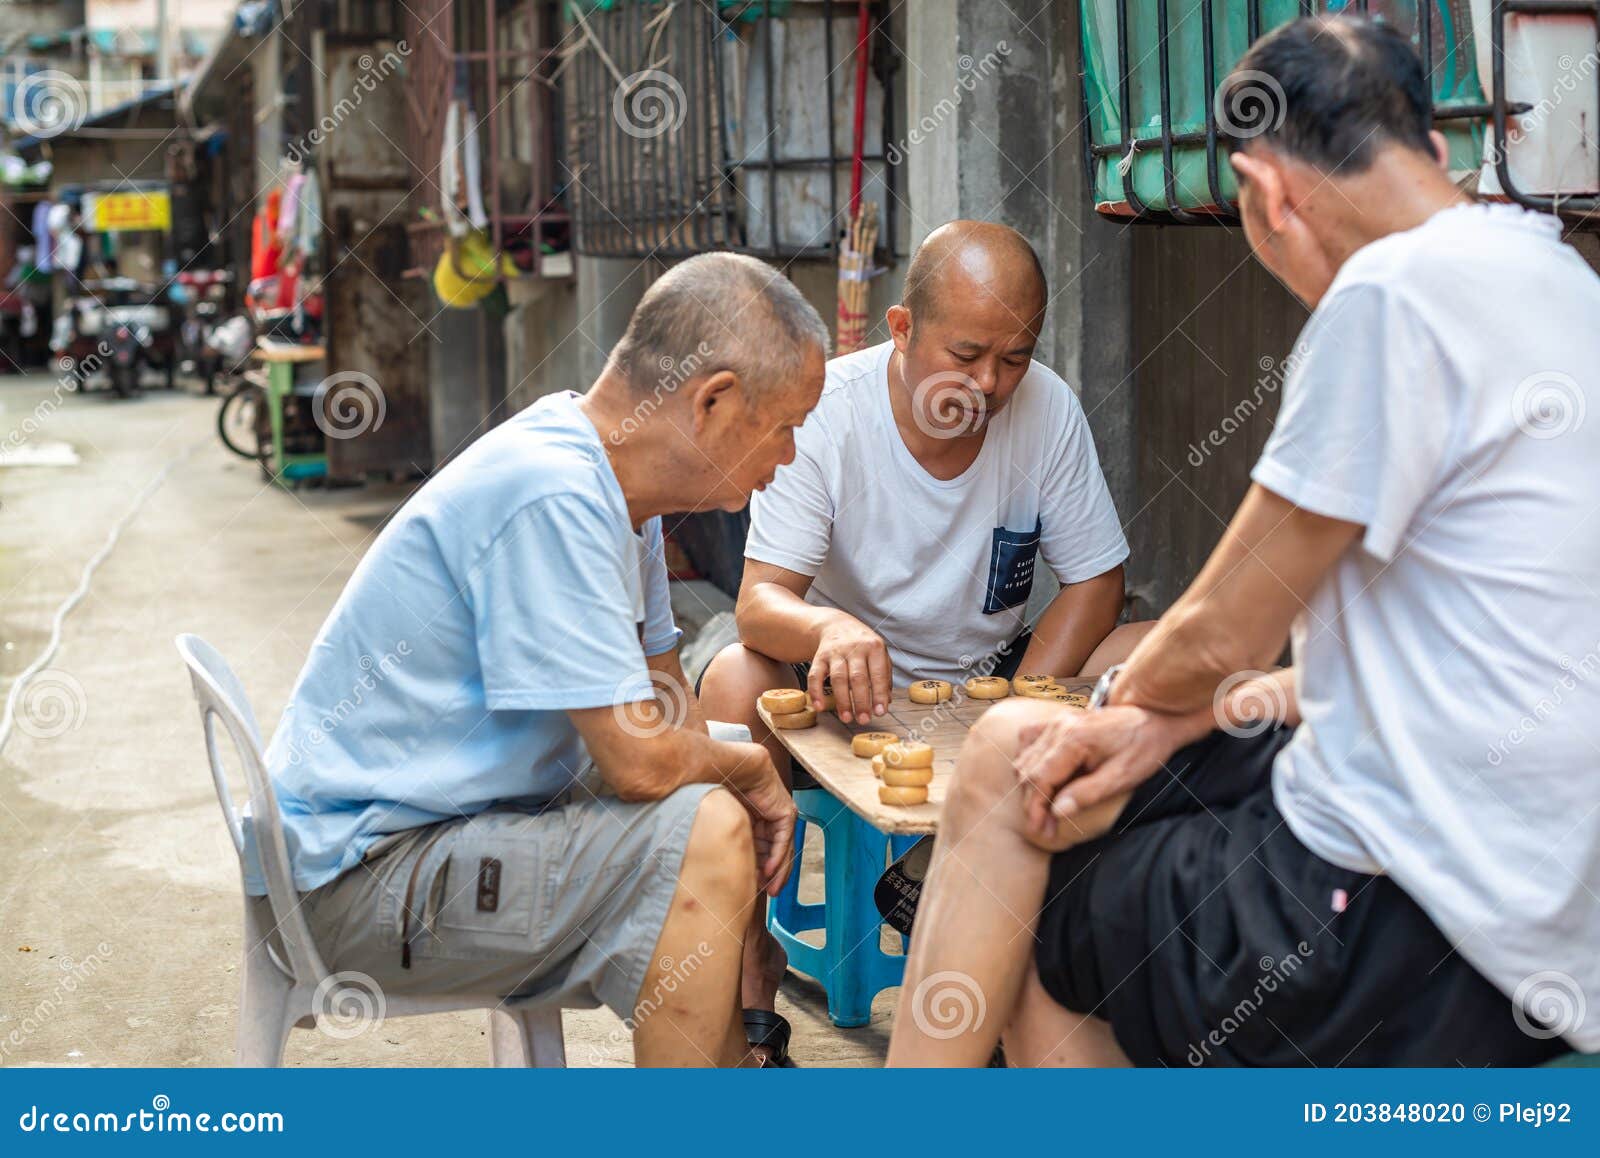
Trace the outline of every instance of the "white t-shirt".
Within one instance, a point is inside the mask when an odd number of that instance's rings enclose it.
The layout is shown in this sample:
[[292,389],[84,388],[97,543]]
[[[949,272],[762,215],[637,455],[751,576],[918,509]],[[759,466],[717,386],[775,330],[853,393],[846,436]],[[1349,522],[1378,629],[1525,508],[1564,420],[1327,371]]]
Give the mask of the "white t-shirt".
[[1420,227],[1374,242],[1349,258],[1305,328],[1276,426],[1252,478],[1302,508],[1365,526],[1299,616],[1292,635],[1303,724],[1274,767],[1274,796],[1290,827],[1313,852],[1348,869],[1391,875],[1482,974],[1581,1049],[1600,1050],[1600,412],[1600,334],[1600,279],[1560,237],[1556,221],[1509,207],[1472,206],[1442,211]]
[[1038,551],[1063,585],[1089,580],[1120,564],[1129,554],[1079,402],[1061,378],[1034,360],[1006,407],[990,420],[979,456],[961,476],[947,481],[931,477],[906,448],[893,419],[888,371],[892,342],[831,360],[822,397],[796,436],[796,456],[753,501],[745,556],[815,578],[807,597],[814,604],[841,608],[885,638],[899,686],[924,677],[958,680],[989,668],[982,666],[1020,634]]

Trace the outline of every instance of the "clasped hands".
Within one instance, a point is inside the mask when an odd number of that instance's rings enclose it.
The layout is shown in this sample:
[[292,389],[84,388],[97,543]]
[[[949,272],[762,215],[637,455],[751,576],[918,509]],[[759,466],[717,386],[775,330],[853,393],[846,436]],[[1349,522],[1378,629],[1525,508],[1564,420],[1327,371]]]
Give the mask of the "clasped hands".
[[1215,724],[1210,711],[1181,716],[1161,713],[1134,706],[1112,706],[1089,712],[1062,710],[1051,721],[1023,728],[1014,767],[1024,792],[1025,837],[1040,847],[1056,852],[1083,840],[1083,829],[1077,821],[1091,810],[1123,797],[1156,772],[1175,751],[1207,734]]

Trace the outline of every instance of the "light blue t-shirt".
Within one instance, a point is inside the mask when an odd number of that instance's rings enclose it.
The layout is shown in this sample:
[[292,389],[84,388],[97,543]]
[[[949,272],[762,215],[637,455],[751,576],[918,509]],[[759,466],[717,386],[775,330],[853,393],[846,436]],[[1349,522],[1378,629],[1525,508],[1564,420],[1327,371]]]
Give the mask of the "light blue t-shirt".
[[[359,565],[317,636],[265,756],[283,817],[297,888],[311,891],[358,863],[374,840],[508,801],[536,804],[562,794],[587,761],[583,744],[565,711],[646,700],[652,693],[645,657],[674,649],[680,635],[671,616],[660,519],[649,519],[637,533],[597,433],[569,391],[542,399],[475,443],[417,492],[382,531]],[[248,892],[265,893],[252,840],[247,846]]]

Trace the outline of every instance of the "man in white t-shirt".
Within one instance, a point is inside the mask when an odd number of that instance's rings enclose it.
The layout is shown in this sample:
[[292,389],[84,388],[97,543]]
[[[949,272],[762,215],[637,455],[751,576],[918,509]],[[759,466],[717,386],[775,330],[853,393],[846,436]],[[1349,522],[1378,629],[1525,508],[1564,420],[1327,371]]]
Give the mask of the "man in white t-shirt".
[[[1323,18],[1293,22],[1255,44],[1219,92],[1219,108],[1266,107],[1261,133],[1237,143],[1241,217],[1255,255],[1314,311],[1295,352],[1279,415],[1244,501],[1206,567],[1121,669],[1102,681],[1107,706],[1084,714],[1033,701],[993,708],[968,739],[945,810],[903,990],[935,1008],[953,984],[990,1015],[968,1033],[934,1035],[920,1008],[896,1021],[890,1064],[982,1064],[1001,1032],[1015,1064],[1529,1065],[1570,1049],[1600,1050],[1600,425],[1585,413],[1600,390],[1600,277],[1560,237],[1558,222],[1511,207],[1473,204],[1449,179],[1422,68],[1402,35],[1364,18]],[[1287,641],[1295,664],[1269,671]]]
[[[713,718],[749,725],[783,769],[789,760],[755,713],[755,700],[767,688],[805,686],[819,706],[826,679],[843,722],[863,725],[884,712],[893,687],[932,677],[955,682],[978,675],[1078,674],[1101,645],[1100,668],[1132,650],[1129,631],[1107,644],[1123,605],[1122,563],[1129,552],[1080,405],[1066,382],[1032,358],[1048,301],[1045,278],[1034,250],[1018,232],[1002,225],[957,220],[931,233],[908,265],[904,303],[887,311],[890,342],[830,361],[822,399],[796,437],[796,458],[754,499],[737,618],[741,642],[717,655],[704,676],[701,698]],[[784,969],[783,953],[763,929],[747,947],[746,1004],[752,1013],[752,1042],[768,1012]],[[1039,556],[1063,586],[1029,632],[1023,617]]]

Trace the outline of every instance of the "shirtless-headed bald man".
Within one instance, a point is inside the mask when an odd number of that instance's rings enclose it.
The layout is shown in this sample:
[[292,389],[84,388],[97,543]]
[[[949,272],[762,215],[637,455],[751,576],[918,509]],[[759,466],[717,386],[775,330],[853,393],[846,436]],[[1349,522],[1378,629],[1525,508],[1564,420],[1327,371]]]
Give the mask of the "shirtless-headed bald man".
[[[1048,301],[1046,279],[1034,250],[1016,230],[982,221],[954,221],[933,232],[910,260],[902,303],[887,310],[889,342],[830,361],[822,399],[796,436],[796,456],[755,499],[736,616],[741,641],[718,654],[705,674],[700,696],[710,718],[746,724],[787,771],[787,755],[761,724],[753,705],[763,689],[805,686],[819,708],[823,680],[829,680],[842,721],[862,725],[886,710],[892,687],[931,677],[958,682],[974,675],[1097,673],[1130,651],[1140,627],[1114,630],[1123,602],[1122,563],[1128,551],[1079,402],[1061,377],[1032,359]],[[786,963],[759,910],[745,949],[743,995],[751,1041],[782,1065],[788,1026],[770,1013]],[[1040,552],[1062,588],[1030,630],[1023,618]]]

